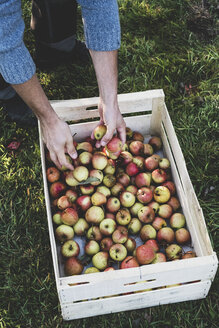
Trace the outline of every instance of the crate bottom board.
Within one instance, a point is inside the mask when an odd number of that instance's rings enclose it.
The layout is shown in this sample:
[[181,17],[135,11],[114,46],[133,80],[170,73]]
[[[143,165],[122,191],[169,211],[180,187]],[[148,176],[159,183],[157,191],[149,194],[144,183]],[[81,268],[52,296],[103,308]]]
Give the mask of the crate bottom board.
[[203,281],[186,284],[184,285],[166,288],[128,295],[119,296],[115,297],[111,297],[88,301],[84,301],[73,303],[61,304],[62,315],[64,320],[72,320],[79,319],[112,313],[141,309],[145,308],[150,307],[181,302],[201,299],[206,297],[211,285],[211,280],[206,280],[208,281]]

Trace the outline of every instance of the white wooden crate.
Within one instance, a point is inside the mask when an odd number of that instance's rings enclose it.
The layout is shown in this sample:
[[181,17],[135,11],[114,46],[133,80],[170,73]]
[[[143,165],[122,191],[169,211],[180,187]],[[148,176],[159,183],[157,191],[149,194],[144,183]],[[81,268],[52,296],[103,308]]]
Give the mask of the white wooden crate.
[[[191,259],[146,265],[138,268],[127,269],[76,276],[63,277],[60,267],[59,254],[54,234],[50,200],[46,176],[45,152],[40,125],[39,128],[41,154],[44,186],[49,232],[56,283],[63,319],[70,320],[109,313],[144,308],[164,304],[199,299],[206,297],[217,270],[218,261],[215,253],[212,248],[202,210],[199,204],[186,168],[186,164],[164,101],[164,95],[163,90],[152,90],[143,92],[124,94],[118,96],[120,109],[123,115],[128,114],[133,114],[125,118],[127,126],[142,133],[146,136],[155,135],[161,135],[164,147],[163,151],[170,161],[173,178],[176,185],[177,193],[191,235],[192,245],[198,257]],[[59,101],[50,101],[53,107],[62,120],[74,122],[70,126],[72,133],[76,133],[75,140],[80,141],[90,135],[97,122],[90,120],[99,117],[97,106],[99,97],[82,99]],[[86,119],[91,119],[85,123],[77,122]],[[174,284],[180,285],[164,288]]]

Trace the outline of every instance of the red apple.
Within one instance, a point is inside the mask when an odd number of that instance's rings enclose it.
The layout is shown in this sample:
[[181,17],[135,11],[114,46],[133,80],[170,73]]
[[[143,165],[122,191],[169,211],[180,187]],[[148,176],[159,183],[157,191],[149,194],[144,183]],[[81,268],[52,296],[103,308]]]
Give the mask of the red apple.
[[160,156],[156,154],[154,154],[150,156],[145,159],[145,166],[146,170],[151,171],[156,170],[154,169],[158,168],[160,159]]
[[61,196],[66,189],[66,185],[63,183],[58,181],[53,183],[52,183],[50,187],[50,194],[53,198],[57,198]]
[[77,144],[76,148],[78,152],[79,153],[85,151],[92,153],[93,151],[93,147],[90,142],[84,141],[80,143],[78,143],[78,146]]
[[78,196],[76,191],[72,190],[73,189],[68,189],[65,194],[69,199],[71,203],[74,203],[76,200]]
[[77,205],[78,204],[82,211],[85,211],[92,206],[91,197],[88,195],[83,195],[79,197],[78,197],[76,201]]
[[175,185],[173,181],[167,180],[169,181],[166,181],[161,185],[166,187],[170,190],[171,196],[175,195],[176,191],[176,189]]
[[143,142],[144,141],[144,137],[140,132],[134,131],[132,136],[132,140],[136,141],[140,141]]
[[167,226],[167,224],[164,218],[159,217],[155,217],[154,222],[153,220],[152,225],[157,231],[161,229],[162,228]]
[[159,250],[159,246],[157,240],[153,239],[148,239],[145,243],[145,245],[149,245],[153,248],[155,252],[158,252]]
[[57,207],[61,210],[63,210],[67,208],[67,207],[71,207],[72,204],[68,197],[65,195],[61,196],[59,199],[58,197],[57,203]]
[[143,207],[139,209],[138,213],[138,217],[141,222],[144,223],[149,223],[153,222],[154,218],[155,218],[155,214],[152,208],[148,206],[143,206]]
[[139,267],[139,264],[136,258],[132,256],[127,256],[122,262],[120,266],[120,269],[125,269],[130,268]]
[[130,186],[126,187],[126,191],[128,191],[132,193],[136,196],[137,194],[138,188],[134,185],[128,185]]
[[144,143],[144,151],[143,151],[145,156],[147,157],[151,156],[154,152],[153,148],[150,144],[146,143],[145,145]]
[[111,237],[106,237],[102,239],[100,243],[100,249],[103,251],[108,252],[110,248],[113,244],[113,241]]
[[159,168],[152,171],[152,180],[157,184],[161,184],[165,182],[167,178],[167,176],[166,172],[162,169]]
[[138,246],[136,250],[136,257],[139,264],[143,265],[151,263],[155,258],[156,254],[154,250],[151,246],[147,245],[140,245],[142,246]]
[[78,214],[76,210],[74,208],[70,207],[68,208],[66,208],[61,214],[61,219],[63,223],[67,225],[72,226],[78,221]]
[[153,197],[153,194],[150,188],[146,187],[143,187],[139,189],[137,193],[137,197],[136,195],[138,201],[144,204],[146,204],[152,201]]
[[157,214],[161,217],[166,219],[170,218],[170,215],[171,217],[173,210],[172,212],[172,207],[170,205],[166,204],[161,204],[158,209]]
[[122,150],[122,142],[118,137],[114,137],[107,143],[106,148],[107,150],[112,153],[116,153]]
[[114,243],[120,243],[124,244],[127,241],[128,237],[128,229],[126,227],[122,226],[117,226],[117,229],[113,232],[112,237],[112,239]]
[[120,193],[126,189],[124,187],[121,183],[117,182],[111,189],[111,194],[114,196],[119,196]]
[[97,191],[91,196],[91,199],[92,205],[100,206],[101,205],[106,204],[107,200],[106,196],[102,193]]
[[125,165],[125,166],[130,163],[131,163],[133,159],[133,155],[128,151],[122,151],[120,155],[121,165]]
[[120,202],[118,198],[116,197],[109,197],[107,201],[106,206],[107,211],[111,212],[109,213],[114,213],[118,211],[120,207]]
[[159,243],[166,243],[168,244],[173,243],[173,242],[175,238],[175,234],[172,228],[168,227],[164,227],[160,229],[157,233],[157,239]]
[[122,172],[118,174],[117,174],[116,178],[118,183],[120,183],[125,187],[127,187],[128,186],[130,182],[130,178],[126,173]]
[[75,257],[71,257],[66,260],[64,265],[64,269],[66,276],[77,275],[81,274],[84,268],[84,267],[80,260]]
[[188,251],[182,255],[182,259],[185,259],[192,258],[196,257],[196,253],[193,251]]
[[87,239],[99,241],[101,241],[103,237],[102,232],[101,234],[100,230],[98,226],[91,226],[88,230],[86,234]]
[[129,163],[126,167],[126,174],[131,177],[132,176],[134,176],[139,173],[139,167],[133,162]]
[[160,150],[162,147],[162,142],[161,138],[157,136],[154,136],[150,138],[148,143],[152,146],[155,151]]
[[129,149],[132,155],[142,155],[144,151],[144,146],[143,142],[139,141],[132,141],[129,146]]
[[178,210],[180,207],[180,203],[178,199],[179,198],[177,198],[173,196],[172,196],[167,203],[168,204],[171,206],[174,212]]
[[144,186],[147,187],[149,187],[151,183],[151,173],[147,172],[144,172],[137,174],[135,178],[135,183],[138,188],[140,188]]
[[49,167],[46,172],[47,180],[51,183],[58,181],[60,177],[60,171],[55,167]]
[[185,228],[181,228],[179,229],[175,232],[176,243],[177,242],[179,244],[185,244],[189,242],[190,242],[191,238],[189,231]]
[[79,186],[80,190],[83,195],[89,195],[93,194],[94,190],[94,186],[90,184],[86,185],[81,185]]
[[103,172],[100,170],[96,169],[92,169],[91,171],[90,169],[89,176],[90,177],[96,178],[99,180],[97,181],[91,182],[91,185],[96,186],[101,184],[103,179]]

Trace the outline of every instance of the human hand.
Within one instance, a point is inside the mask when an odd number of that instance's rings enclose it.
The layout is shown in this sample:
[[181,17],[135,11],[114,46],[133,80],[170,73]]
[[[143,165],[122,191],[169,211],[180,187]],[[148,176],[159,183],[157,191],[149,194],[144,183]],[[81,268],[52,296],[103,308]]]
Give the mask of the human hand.
[[73,138],[68,124],[56,117],[55,121],[49,123],[42,120],[41,124],[43,139],[49,151],[51,159],[60,170],[63,165],[70,170],[74,169],[73,165],[67,162],[65,154],[67,153],[73,159],[77,158],[77,153],[73,143]]
[[[116,100],[116,104],[104,104],[102,100],[100,99],[98,106],[100,116],[100,120],[97,125],[97,126],[101,125],[105,125],[107,129],[106,133],[100,141],[99,139],[96,143],[96,147],[98,148],[102,146],[105,146],[112,138],[115,131],[116,131],[123,144],[125,144],[126,140],[126,125],[124,120],[119,109],[118,103]],[[92,131],[91,138],[94,139],[94,134]]]

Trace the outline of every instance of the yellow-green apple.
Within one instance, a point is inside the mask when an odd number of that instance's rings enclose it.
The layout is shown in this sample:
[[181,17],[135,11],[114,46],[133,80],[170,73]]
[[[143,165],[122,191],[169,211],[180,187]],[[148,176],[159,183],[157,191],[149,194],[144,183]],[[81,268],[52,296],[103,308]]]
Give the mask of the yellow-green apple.
[[103,270],[107,268],[109,259],[109,255],[108,252],[105,252],[101,251],[97,253],[92,257],[92,262],[94,266],[98,269],[102,271]]
[[171,206],[167,204],[161,204],[159,207],[157,212],[158,216],[159,216],[166,219],[170,218],[170,215],[171,217],[173,211]]
[[119,243],[112,245],[109,251],[109,254],[112,259],[116,261],[122,261],[126,258],[127,254],[127,250],[125,246]]
[[93,169],[89,171],[89,177],[93,177],[98,179],[98,181],[91,182],[91,185],[96,186],[101,184],[103,179],[103,172],[101,170],[95,169]]
[[144,145],[144,151],[143,152],[145,157],[147,157],[151,156],[154,152],[153,148],[150,144],[146,143]]
[[167,226],[167,224],[164,218],[159,217],[157,216],[152,223],[152,225],[157,231],[161,229],[162,228]]
[[116,183],[115,183],[113,187],[111,189],[111,194],[114,196],[118,196],[121,192],[125,190],[124,186],[120,183],[118,182]]
[[139,202],[135,202],[135,203],[130,209],[130,211],[133,217],[137,217],[138,213],[139,210],[143,207],[145,206],[143,204]]
[[69,199],[71,202],[72,203],[74,203],[76,200],[78,196],[77,192],[75,190],[69,189],[65,192],[65,194]]
[[71,207],[72,204],[68,197],[69,196],[64,195],[60,197],[59,197],[57,201],[57,207],[61,210],[63,210],[67,208],[67,207]]
[[66,189],[66,185],[63,183],[59,181],[52,183],[49,190],[50,190],[50,194],[53,198],[57,198],[61,196]]
[[167,176],[166,171],[160,168],[158,168],[152,171],[152,180],[157,184],[161,184],[165,182],[167,178]]
[[126,191],[124,191],[121,193],[119,198],[122,205],[122,206],[127,207],[128,207],[128,208],[133,206],[136,200],[136,199],[135,195],[130,192]]
[[76,235],[80,236],[84,236],[89,228],[89,224],[87,222],[84,218],[79,218],[77,222],[74,224],[73,228]]
[[135,183],[138,188],[144,187],[142,186],[149,187],[151,184],[151,173],[147,172],[142,172],[138,174],[137,174],[135,178]]
[[133,162],[129,162],[131,163],[127,164],[125,171],[126,173],[129,177],[134,176],[139,173],[139,167]]
[[131,255],[136,248],[136,242],[134,238],[130,237],[128,237],[128,238],[124,245],[126,248],[128,252],[129,253],[131,253]]
[[89,175],[89,171],[88,171],[87,167],[83,166],[79,166],[75,168],[73,172],[73,176],[77,181],[81,182],[87,179]]
[[100,242],[100,248],[103,252],[104,251],[108,252],[110,248],[113,244],[113,241],[111,237],[107,237],[103,238]]
[[149,245],[147,245],[143,244],[143,245],[138,246],[136,250],[136,257],[139,264],[143,265],[150,264],[155,258],[156,254],[153,248]]
[[139,156],[133,156],[133,163],[137,165],[137,166],[140,170],[144,169],[144,159],[145,161],[144,157],[137,155]]
[[166,170],[166,169],[170,168],[170,161],[166,158],[161,158],[159,163],[159,167],[162,169]]
[[144,137],[140,132],[136,131],[134,131],[132,136],[132,140],[137,141],[137,140],[143,142],[144,141]]
[[85,151],[81,153],[78,158],[79,158],[79,164],[82,165],[89,165],[91,163],[92,157],[93,156],[92,153]]
[[126,191],[128,191],[132,193],[136,196],[137,194],[138,188],[134,185],[130,185],[126,187]]
[[67,259],[66,260],[64,266],[64,271],[66,276],[76,275],[80,275],[82,272],[84,268],[84,267],[81,261],[75,257],[71,257]]
[[154,210],[155,215],[156,214],[157,214],[160,204],[157,202],[153,201],[149,203],[146,205],[150,207]]
[[140,231],[140,239],[141,237],[142,241],[145,241],[149,239],[156,239],[157,232],[156,231],[153,227],[152,225],[148,224],[147,224],[143,226]]
[[158,252],[157,254],[156,252],[155,258],[152,262],[152,264],[166,262],[166,257],[164,253],[160,252]]
[[127,209],[129,208],[121,208],[121,210],[120,208],[116,214],[116,220],[119,225],[124,225],[124,226],[129,224],[131,220],[131,215],[129,210]]
[[126,128],[126,137],[127,139],[131,139],[133,135],[133,132],[131,128],[127,127]]
[[179,213],[177,212],[173,214],[170,219],[170,226],[175,229],[179,229],[184,227],[186,222],[185,217],[182,213]]
[[94,240],[90,240],[85,244],[84,248],[85,252],[87,255],[92,256],[99,252],[100,251],[100,247],[98,242]]
[[167,246],[165,250],[166,254],[168,260],[172,260],[179,259],[181,256],[182,252],[182,248],[177,244],[171,244]]
[[157,151],[161,149],[162,147],[162,141],[160,137],[156,136],[152,136],[149,140],[148,143],[152,146],[155,151]]
[[111,194],[111,190],[107,187],[103,185],[99,185],[96,190],[98,192],[102,193],[102,194],[106,196],[104,197],[109,197]]
[[134,256],[127,256],[122,262],[120,266],[120,269],[125,269],[130,268],[139,267],[139,264],[137,260]]
[[114,175],[110,174],[106,174],[103,179],[103,183],[106,187],[111,188],[115,185],[116,181],[116,177]]
[[100,270],[95,267],[88,267],[84,272],[84,274],[87,274],[100,272]]
[[88,230],[86,234],[87,239],[92,240],[101,241],[103,237],[103,235],[102,235],[98,226],[91,226]]
[[94,190],[94,186],[90,184],[86,185],[80,185],[79,188],[80,188],[80,192],[84,195],[89,195],[93,194]]
[[62,256],[69,258],[67,257],[73,257],[71,256],[77,257],[79,255],[80,249],[79,244],[74,240],[69,240],[67,241],[63,244],[61,248],[61,252]]
[[106,218],[102,220],[99,225],[100,230],[103,235],[108,236],[112,235],[112,234],[115,230],[117,225],[116,224],[115,220],[114,220],[110,218]]
[[94,153],[92,159],[92,165],[94,169],[101,170],[105,170],[103,169],[107,166],[107,162],[108,162],[106,155],[105,157],[105,154],[98,152],[99,153]]
[[122,147],[123,145],[121,140],[117,137],[114,137],[107,143],[106,148],[107,150],[112,153],[116,153],[120,151],[121,153]]
[[106,126],[102,124],[101,124],[97,126],[96,127],[93,132],[94,138],[97,140],[103,139],[102,138],[105,134],[107,130]]
[[185,244],[189,242],[190,242],[191,238],[190,233],[186,228],[179,228],[181,229],[176,230],[175,234],[176,242],[179,244]]
[[57,225],[63,224],[62,223],[61,216],[61,212],[59,211],[55,213],[54,212],[52,219],[53,217],[53,222]]
[[94,205],[89,208],[88,209],[85,213],[85,218],[87,222],[91,224],[95,224],[98,225],[104,218],[104,210],[99,206],[94,206]]
[[93,147],[90,142],[84,141],[80,143],[79,142],[76,148],[78,152],[79,153],[85,151],[92,153],[93,151]]
[[[70,156],[67,154],[65,154],[66,160],[69,164],[72,164],[72,160]],[[60,170],[63,171],[69,170],[67,168],[67,167],[63,165]]]
[[159,243],[161,243],[168,244],[173,243],[174,239],[175,239],[175,235],[174,230],[170,227],[162,227],[157,233],[157,239]]
[[110,152],[105,148],[104,147],[104,151],[107,157],[113,160],[115,160],[119,158],[121,151],[121,150],[117,152]]
[[114,160],[109,158],[107,162],[107,165],[104,170],[104,174],[113,174],[111,175],[115,174],[116,170],[116,165]]
[[192,258],[196,257],[196,253],[193,251],[188,251],[182,255],[182,259],[185,259]]
[[122,151],[129,151],[129,147],[127,143],[124,143],[122,149]]
[[128,151],[122,151],[120,155],[120,157],[121,165],[125,166],[130,163],[131,163],[133,159],[133,155]]
[[140,187],[142,188],[138,189],[137,194],[136,196],[138,201],[144,204],[146,204],[152,201],[153,197],[153,194],[150,188],[146,187]]
[[144,146],[143,142],[139,141],[132,141],[129,146],[129,151],[130,151],[132,155],[136,156],[141,155],[143,155],[144,150]]
[[159,186],[155,188],[154,193],[154,200],[159,203],[164,203],[168,202],[168,201],[170,198],[170,192],[168,188],[164,186]]
[[65,181],[68,186],[74,187],[78,185],[79,183],[79,181],[75,179],[73,175],[73,171],[68,171],[65,178]]
[[129,185],[130,181],[130,177],[124,172],[122,172],[118,174],[117,173],[116,178],[118,183],[120,183],[125,187],[127,187]]
[[171,206],[174,212],[178,210],[180,207],[180,203],[177,197],[172,196],[167,203],[168,204]]
[[112,235],[112,239],[114,243],[119,243],[123,244],[127,241],[128,237],[128,229],[124,226],[117,226],[116,230],[114,231]]
[[92,205],[100,206],[101,205],[106,204],[107,200],[106,196],[102,193],[97,191],[91,196],[91,199]]
[[155,252],[158,252],[159,250],[159,246],[157,240],[153,239],[148,239],[145,243],[145,245],[149,245],[153,248]]
[[137,218],[132,218],[128,226],[128,230],[130,233],[135,235],[138,234],[141,229],[142,225],[141,221]]
[[109,197],[106,204],[106,208],[108,212],[114,213],[118,211],[120,207],[120,200],[116,197]]
[[63,242],[64,242],[73,238],[74,236],[74,231],[72,227],[70,226],[64,225],[66,224],[62,224],[58,226],[55,231],[55,235],[58,241]]
[[151,171],[152,171],[157,168],[158,168],[160,159],[160,156],[158,154],[154,154],[146,158],[144,163],[145,165],[146,170]]
[[139,209],[138,214],[137,213],[139,220],[143,223],[149,223],[153,222],[154,218],[155,218],[155,214],[152,208],[146,205]]
[[85,211],[92,206],[91,197],[88,195],[83,195],[79,197],[78,197],[76,201],[77,205],[79,205],[80,209],[83,211]]
[[55,167],[49,167],[46,171],[47,180],[51,183],[58,181],[60,178],[60,171]]
[[67,208],[63,211],[62,211],[61,215],[61,219],[63,223],[67,225],[72,226],[78,221],[78,214],[77,212],[74,208],[70,207],[68,208]]

